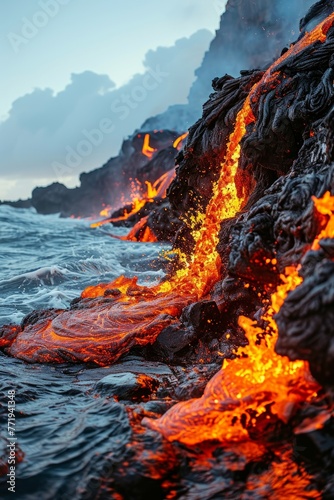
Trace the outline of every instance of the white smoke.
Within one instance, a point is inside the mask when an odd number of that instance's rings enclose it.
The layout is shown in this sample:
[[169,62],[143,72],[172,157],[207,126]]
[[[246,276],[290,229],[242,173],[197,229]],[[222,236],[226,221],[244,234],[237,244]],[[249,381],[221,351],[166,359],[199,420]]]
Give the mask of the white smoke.
[[100,166],[110,158],[118,153],[122,140],[134,131],[148,117],[164,111],[171,104],[186,102],[188,91],[194,79],[194,71],[199,65],[213,35],[209,30],[201,30],[188,38],[179,39],[172,47],[161,47],[147,53],[144,63],[145,73],[136,75],[124,86],[117,88],[107,75],[99,75],[89,71],[72,75],[71,81],[63,91],[56,94],[50,89],[37,89],[15,101],[7,119],[0,124],[0,174],[3,180],[1,186],[0,199],[28,197],[34,185],[65,180],[72,186],[77,181],[80,173]]

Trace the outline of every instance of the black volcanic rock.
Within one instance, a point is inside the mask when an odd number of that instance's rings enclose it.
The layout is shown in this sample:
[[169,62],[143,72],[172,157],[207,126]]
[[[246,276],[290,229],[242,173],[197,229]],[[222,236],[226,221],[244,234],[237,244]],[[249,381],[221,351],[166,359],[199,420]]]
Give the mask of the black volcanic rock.
[[16,201],[9,201],[3,200],[5,201],[0,201],[0,205],[6,205],[10,206],[14,208],[31,208],[32,206],[32,202],[31,198],[23,200],[20,199]]
[[[178,132],[166,130],[162,131],[151,131],[149,145],[155,150],[151,159],[142,153],[145,134],[136,133],[130,138],[124,141],[120,152],[118,156],[109,160],[104,166],[88,173],[81,173],[80,178],[80,187],[70,189],[57,182],[45,187],[35,188],[32,194],[31,204],[41,214],[59,213],[64,217],[72,216],[79,217],[97,216],[104,206],[119,206],[125,198],[130,199],[131,183],[141,179],[153,182],[159,178],[161,174],[174,167],[174,157],[178,151],[172,147],[173,142],[181,134]],[[155,162],[155,157],[161,153],[159,160]],[[146,188],[145,184],[142,185],[143,195]]]
[[67,213],[70,207],[69,206],[70,192],[75,193],[75,190],[70,190],[64,185],[60,183],[56,182],[46,187],[37,187],[33,190],[32,195],[32,204],[38,213],[44,214],[48,214],[59,213],[63,212]]
[[[187,104],[171,106],[163,114],[147,119],[141,128],[145,130],[151,130],[155,128],[188,129],[201,115],[202,106],[212,91],[211,83],[213,79],[227,73],[237,77],[241,69],[248,70],[261,67],[270,63],[280,55],[283,46],[287,46],[298,37],[299,21],[306,11],[312,4],[313,0],[295,0],[291,2],[286,0],[228,0],[223,15],[221,12],[225,3],[218,0],[210,7],[215,9],[221,15],[220,24],[200,67],[195,72],[196,78],[190,90]],[[304,22],[302,28],[306,27]]]
[[225,13],[221,16],[220,25],[199,69],[195,73],[197,77],[190,91],[189,98],[190,107],[196,106],[198,102],[203,102],[210,93],[210,82],[216,77],[225,73],[237,76],[240,69],[258,68],[270,63],[279,56],[283,46],[288,44],[297,38],[299,20],[305,12],[312,4],[313,0],[295,0],[289,3],[285,0],[274,0],[228,0]]
[[[132,370],[135,363],[132,350],[127,366],[118,363],[125,376],[107,375],[93,389],[104,398],[118,397],[124,401],[131,426],[125,421],[122,407],[113,405],[113,413],[107,422],[126,423],[123,442],[117,434],[117,451],[108,449],[103,469],[98,462],[84,474],[85,495],[87,490],[97,498],[182,498],[321,498],[333,498],[333,424],[332,409],[334,345],[334,238],[327,238],[314,245],[315,238],[328,221],[329,215],[317,213],[313,197],[320,198],[327,192],[334,196],[334,146],[333,57],[334,25],[327,32],[327,41],[313,43],[296,55],[292,53],[279,67],[279,78],[266,80],[250,103],[256,120],[249,122],[241,147],[237,186],[255,190],[240,214],[221,223],[218,248],[221,259],[221,279],[200,302],[181,304],[179,310],[166,318],[166,325],[147,345],[127,343],[123,354],[129,348],[152,363],[143,364],[144,377],[140,380]],[[215,81],[215,92],[205,106],[203,118],[191,129],[189,143],[179,158],[178,174],[169,192],[174,214],[178,212],[186,219],[191,210],[196,214],[206,206],[215,180],[220,172],[229,135],[235,124],[236,115],[253,85],[262,77],[263,71],[244,72],[238,80],[227,77]],[[275,289],[286,266],[298,267],[304,281],[288,295],[276,318],[279,330],[277,352],[291,358],[309,360],[313,376],[332,392],[327,394],[312,384],[308,393],[308,380],[297,377],[285,388],[293,395],[289,403],[280,399],[280,379],[267,390],[272,360],[256,356],[254,361],[265,369],[259,379],[246,362],[247,351],[235,353],[234,346],[246,343],[238,326],[238,318],[243,314],[263,327],[251,341],[265,348],[263,312],[267,310],[271,291]],[[109,313],[122,291],[111,286],[105,289],[104,296],[76,301],[68,312],[69,328],[77,321],[85,333],[90,319],[89,315],[71,319],[71,311],[93,311],[96,306],[107,307]],[[170,425],[180,432],[172,443],[159,433],[143,427],[143,417],[156,418],[176,401],[187,401],[179,413],[179,420],[168,420],[161,433]],[[202,406],[188,398],[201,398],[207,381],[221,368],[222,360],[238,356],[238,375],[242,389],[247,388],[246,394],[238,394],[238,381],[227,371],[233,360],[223,367],[220,391],[210,384]],[[157,357],[172,365],[163,380],[148,371]],[[118,348],[109,340],[118,318],[114,311],[102,325],[107,337],[107,350]],[[16,335],[20,336],[20,327],[3,328],[1,339],[6,352]],[[139,309],[146,314],[162,315],[158,303],[141,301]],[[224,411],[231,414],[218,431],[207,435],[203,425],[214,426]],[[123,340],[138,323],[128,315]],[[124,299],[140,295],[139,287],[131,286]],[[277,400],[284,406],[282,422],[273,406]],[[183,440],[189,429],[194,430],[195,444]],[[147,325],[136,334],[140,341],[148,336]],[[44,321],[48,316],[33,314],[27,321]],[[65,354],[62,344],[60,361],[77,362]],[[152,219],[163,206],[164,202],[147,216]],[[241,424],[241,433],[233,435],[234,424]],[[316,11],[317,18],[327,11],[318,5]],[[79,329],[79,349],[86,338]],[[96,329],[96,320],[88,332],[91,337]],[[155,295],[148,288],[141,297]],[[86,375],[80,366],[79,379]],[[187,229],[185,223],[178,232]],[[135,405],[138,396],[142,404]]]
[[174,168],[175,164],[175,159],[177,152],[175,148],[169,145],[165,148],[157,152],[152,159],[139,168],[136,174],[136,178],[143,184],[147,181],[153,183],[163,175],[173,168]]

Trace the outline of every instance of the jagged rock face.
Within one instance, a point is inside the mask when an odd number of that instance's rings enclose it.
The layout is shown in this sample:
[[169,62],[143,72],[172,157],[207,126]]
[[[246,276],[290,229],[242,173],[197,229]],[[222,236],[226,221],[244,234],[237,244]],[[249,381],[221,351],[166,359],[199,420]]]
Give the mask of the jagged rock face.
[[190,128],[186,146],[177,157],[177,176],[169,188],[168,195],[172,208],[176,210],[181,214],[186,217],[188,213],[204,209],[211,198],[213,182],[218,178],[221,168],[221,164],[225,158],[228,139],[233,129],[236,117],[253,85],[258,82],[263,74],[262,70],[253,72],[247,72],[241,77],[237,79],[227,76],[215,81],[214,86],[216,91],[205,104],[203,110],[203,116],[194,126]]
[[172,146],[173,142],[180,134],[172,131],[165,130],[149,132],[150,138],[149,146],[156,151],[152,159],[146,156],[142,152],[143,143],[145,134],[137,133],[123,143],[119,156],[111,159],[102,167],[87,173],[81,173],[80,178],[80,187],[73,189],[68,189],[63,184],[55,183],[46,187],[35,188],[32,194],[31,204],[41,214],[59,213],[65,217],[73,215],[83,217],[87,216],[98,215],[104,205],[116,206],[121,204],[122,197],[129,198],[130,190],[129,186],[132,180],[139,178],[144,180],[155,181],[165,172],[171,169],[174,165],[174,158],[176,151]]
[[[299,274],[304,278],[302,284],[289,294],[276,317],[279,333],[276,349],[279,354],[287,356],[292,360],[301,359],[309,361],[312,374],[323,385],[333,385],[334,337],[334,283],[333,279],[334,265],[334,240],[329,238],[319,241],[320,249],[309,251],[316,236],[324,224],[314,208],[312,197],[320,198],[328,191],[334,194],[333,139],[333,110],[320,126],[317,122],[313,127],[318,132],[310,139],[306,140],[289,175],[280,178],[252,208],[249,212],[241,216],[233,227],[230,236],[229,272],[233,275],[261,284],[275,283],[279,277],[278,272],[283,272],[287,266],[302,264]],[[219,250],[224,253],[222,243]],[[270,263],[275,259],[275,267]]]
[[[333,115],[331,111],[334,105],[333,70],[334,27],[328,30],[326,41],[312,43],[297,54],[282,61],[277,67],[279,75],[271,91],[262,92],[261,85],[251,103],[256,125],[250,124],[241,144],[242,150],[239,166],[239,182],[248,182],[252,176],[256,184],[240,218],[222,223],[218,250],[227,276],[221,284],[216,285],[213,295],[222,312],[231,311],[231,305],[223,292],[228,280],[232,278],[232,295],[238,299],[232,305],[232,313],[238,303],[244,308],[248,302],[243,289],[245,282],[252,282],[257,290],[268,289],[278,283],[280,273],[288,266],[297,266],[310,248],[320,228],[318,217],[313,205],[312,196],[319,198],[327,191],[334,193],[333,176]],[[263,71],[247,72],[237,79],[226,77],[215,81],[215,92],[204,106],[203,117],[191,129],[185,150],[179,156],[178,174],[169,190],[169,198],[174,211],[178,210],[184,218],[193,211],[205,208],[211,195],[212,182],[216,179],[226,152],[226,146],[238,112],[249,90],[263,75]],[[291,293],[277,318],[281,337],[277,347],[279,353],[287,355],[292,359],[307,359],[311,364],[312,372],[321,383],[333,383],[331,371],[333,330],[332,247],[330,242],[311,261],[302,272],[305,277],[303,284]],[[328,4],[320,1],[312,10],[318,22],[328,15]],[[189,245],[189,231],[184,225],[175,244],[183,249]],[[307,29],[315,21],[309,13],[300,25]],[[320,338],[316,348],[312,349],[317,334]],[[253,296],[252,303],[257,306]]]
[[[286,177],[280,178],[252,208],[247,214],[241,216],[231,230],[229,265],[229,271],[233,274],[249,279],[264,283],[274,280],[277,275],[277,271],[283,272],[284,268],[290,265],[298,265],[302,257],[314,240],[318,231],[316,218],[311,196],[321,197],[331,185],[328,166],[318,170],[300,162],[299,166],[304,165],[304,171],[300,172],[294,170]],[[314,139],[309,145],[308,151],[310,155],[316,142]],[[270,260],[276,259],[277,263],[274,267],[265,263]],[[220,246],[221,254],[225,250]],[[307,152],[305,147],[302,153]],[[299,157],[303,159],[303,154]]]
[[321,250],[311,253],[306,256],[300,273],[304,279],[303,283],[289,295],[276,318],[280,334],[276,349],[279,354],[286,355],[291,359],[301,359],[309,361],[311,370],[315,378],[325,385],[333,386],[334,380],[333,364],[334,360],[334,284],[334,238],[320,242]]
[[[296,56],[282,61],[278,66],[279,82],[271,92],[261,92],[261,87],[251,107],[256,120],[256,126],[250,125],[242,142],[242,150],[238,183],[242,185],[248,184],[253,193],[247,205],[248,209],[278,177],[288,172],[304,142],[313,132],[310,124],[324,116],[334,102],[332,84],[333,79],[332,56],[334,45],[333,37],[329,36],[326,43],[311,45]],[[253,85],[258,82],[263,75],[263,71],[244,72],[238,80],[227,76],[214,81],[215,92],[204,106],[202,118],[190,129],[186,147],[178,157],[177,176],[170,187],[168,194],[172,208],[180,213],[184,219],[194,210],[204,210],[211,196],[212,183],[216,180],[226,153],[226,147],[238,112]],[[254,189],[254,179],[257,183]]]
[[[297,38],[298,30],[298,21],[312,4],[312,0],[295,0],[291,2],[284,0],[277,0],[273,2],[269,0],[228,0],[226,7],[226,12],[222,15],[219,29],[204,58],[202,65],[196,72],[197,79],[192,86],[189,96],[189,104],[193,107],[204,101],[210,92],[210,83],[212,79],[227,72],[237,77],[240,69],[248,69],[261,67],[277,58],[283,46],[288,44]],[[215,5],[219,7],[219,1]]]

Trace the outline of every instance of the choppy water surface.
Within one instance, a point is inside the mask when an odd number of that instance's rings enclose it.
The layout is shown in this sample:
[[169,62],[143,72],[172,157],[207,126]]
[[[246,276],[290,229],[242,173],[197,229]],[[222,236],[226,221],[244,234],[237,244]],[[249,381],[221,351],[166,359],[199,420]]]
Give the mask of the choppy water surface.
[[[108,397],[108,391],[101,391],[101,382],[107,375],[125,373],[131,383],[131,374],[154,372],[159,375],[167,369],[157,363],[148,364],[145,368],[135,361],[108,368],[63,365],[55,366],[30,365],[16,359],[0,354],[0,388],[1,392],[0,423],[0,470],[2,462],[6,464],[8,455],[7,406],[7,390],[15,390],[17,449],[24,454],[22,462],[16,465],[16,496],[23,499],[94,498],[94,478],[100,477],[107,456],[117,456],[128,441],[131,430],[127,415],[123,405]],[[88,285],[109,281],[122,274],[129,276],[137,275],[141,284],[153,283],[162,276],[160,252],[167,247],[157,244],[139,244],[117,240],[108,235],[108,230],[117,235],[124,234],[124,230],[110,227],[97,230],[90,229],[88,220],[60,219],[57,215],[41,216],[30,210],[19,210],[4,206],[0,206],[0,325],[20,322],[25,315],[35,309],[64,308]],[[0,498],[10,498],[14,495],[8,491],[7,477],[0,479]]]
[[118,235],[126,234],[126,230],[119,228],[90,229],[88,220],[61,219],[56,215],[42,216],[30,210],[20,210],[1,205],[0,210],[0,324],[12,322],[20,322],[23,316],[35,309],[53,307],[60,308],[67,307],[72,299],[78,296],[85,287],[100,282],[107,282],[122,274],[129,276],[138,275],[140,284],[151,283],[164,275],[155,261],[164,247],[158,244],[139,244],[118,240],[109,236],[108,232]]
[[[131,500],[177,498],[184,500],[234,498],[252,499],[307,498],[321,498],[315,488],[309,489],[309,478],[305,471],[297,471],[297,465],[289,459],[283,459],[281,465],[271,456],[274,466],[267,471],[267,454],[262,455],[261,464],[249,462],[244,453],[263,454],[240,444],[239,450],[216,448],[209,460],[202,451],[182,448],[175,454],[159,433],[147,430],[143,433],[133,422],[146,412],[162,415],[184,392],[188,395],[201,386],[219,368],[210,364],[186,368],[148,361],[134,354],[125,356],[113,366],[101,367],[68,364],[52,365],[29,364],[0,352],[0,499],[14,498],[9,490],[7,471],[10,436],[7,429],[8,413],[8,391],[15,392],[15,435],[16,441],[15,496],[23,500],[87,500],[122,499]],[[56,216],[41,216],[30,210],[16,210],[2,205],[0,209],[1,252],[0,257],[0,325],[20,322],[25,315],[35,309],[65,308],[86,286],[109,281],[122,274],[129,276],[137,275],[141,284],[153,283],[163,276],[164,259],[159,255],[167,247],[157,244],[137,244],[114,239],[107,233],[124,234],[124,230],[111,227],[94,230],[89,227],[90,221],[82,220],[60,219]],[[183,459],[183,468],[177,462],[183,453]],[[290,477],[286,475],[291,465]]]

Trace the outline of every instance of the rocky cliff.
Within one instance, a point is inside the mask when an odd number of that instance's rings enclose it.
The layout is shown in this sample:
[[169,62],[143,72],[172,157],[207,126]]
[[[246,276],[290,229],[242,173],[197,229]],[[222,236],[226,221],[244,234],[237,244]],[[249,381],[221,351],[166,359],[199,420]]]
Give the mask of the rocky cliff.
[[[68,189],[63,185],[55,183],[45,188],[36,188],[32,194],[32,199],[13,205],[25,207],[31,205],[41,213],[60,213],[64,216],[96,216],[104,206],[112,205],[115,209],[121,201],[118,199],[120,192],[126,197],[130,178],[135,178],[147,159],[140,155],[140,142],[137,138],[138,134],[151,133],[153,147],[159,150],[170,147],[172,141],[161,142],[158,135],[154,130],[170,130],[182,132],[188,129],[201,115],[202,106],[212,91],[212,78],[221,77],[226,73],[237,76],[240,69],[245,70],[263,65],[272,61],[284,45],[288,45],[297,36],[299,19],[313,0],[296,0],[292,3],[285,0],[279,0],[274,3],[269,0],[228,0],[226,10],[221,16],[220,25],[200,68],[196,72],[197,77],[190,91],[188,105],[171,106],[164,114],[148,119],[137,133],[124,142],[118,157],[110,159],[105,165],[90,172],[81,174],[79,188]],[[223,8],[223,2],[216,1],[217,17]],[[167,167],[173,167],[172,157]],[[170,139],[175,136],[171,132]],[[173,156],[173,152],[169,151],[169,155]]]

